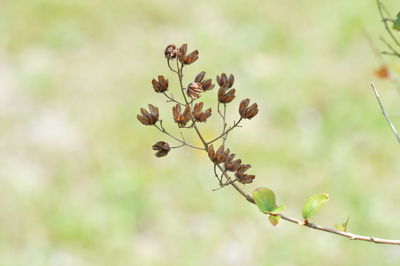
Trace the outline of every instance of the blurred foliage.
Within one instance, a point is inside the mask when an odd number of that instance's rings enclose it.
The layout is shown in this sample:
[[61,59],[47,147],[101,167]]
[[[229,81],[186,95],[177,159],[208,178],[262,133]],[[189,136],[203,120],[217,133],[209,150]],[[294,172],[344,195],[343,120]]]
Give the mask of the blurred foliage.
[[[380,111],[369,85],[374,78],[373,71],[380,65],[362,31],[364,27],[380,48],[379,35],[385,34],[374,1],[319,1],[313,0],[283,1],[193,1],[173,0],[121,1],[1,0],[0,8],[0,265],[305,265],[393,265],[400,260],[398,248],[355,242],[282,222],[273,228],[264,216],[228,187],[212,193],[217,184],[205,154],[187,149],[174,150],[166,158],[155,158],[150,146],[159,140],[170,141],[151,128],[140,125],[135,118],[139,108],[149,103],[157,105],[164,120],[171,119],[171,106],[152,91],[151,80],[159,74],[165,74],[173,87],[177,85],[167,68],[162,53],[167,44],[188,42],[190,50],[200,49],[199,60],[185,72],[186,82],[204,69],[211,78],[222,72],[235,73],[237,97],[232,105],[247,96],[259,104],[261,113],[228,138],[230,149],[253,165],[257,180],[244,188],[249,192],[260,186],[268,186],[276,192],[289,215],[299,217],[302,203],[315,192],[326,191],[332,199],[314,218],[317,223],[330,226],[352,216],[347,229],[357,233],[390,238],[400,238],[398,208],[400,180],[399,147]],[[376,83],[394,124],[400,125],[399,96],[392,82],[383,80]],[[211,138],[219,131],[220,123],[212,116],[207,126],[200,128]],[[399,8],[393,0],[384,2],[390,10]],[[207,106],[215,95],[215,91],[204,97]],[[186,131],[187,140],[199,142]]]

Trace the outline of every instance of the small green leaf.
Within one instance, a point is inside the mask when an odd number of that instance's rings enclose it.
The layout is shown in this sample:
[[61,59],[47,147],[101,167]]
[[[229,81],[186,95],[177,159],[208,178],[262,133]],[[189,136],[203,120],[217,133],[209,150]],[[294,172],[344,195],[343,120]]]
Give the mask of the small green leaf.
[[400,31],[400,11],[397,15],[395,21],[394,19],[393,29],[399,31]]
[[337,230],[345,232],[347,230],[347,226],[349,222],[350,217],[348,217],[344,223],[340,225],[336,224],[335,223],[335,227]]
[[308,219],[316,213],[329,199],[329,195],[325,193],[319,193],[310,197],[306,203],[305,204],[302,211],[303,218],[306,220]]
[[342,225],[335,224],[334,227],[339,231],[343,231],[344,233],[345,229]]
[[275,216],[271,215],[268,217],[269,222],[274,226],[276,226],[279,222],[281,217],[278,215]]
[[280,205],[282,206],[277,207],[273,210],[268,213],[273,214],[277,215],[275,214],[280,214],[284,210],[286,206],[284,205]]
[[263,213],[268,213],[274,210],[276,205],[276,200],[275,195],[273,191],[267,188],[261,187],[262,188],[258,188],[253,191],[252,195],[257,206]]

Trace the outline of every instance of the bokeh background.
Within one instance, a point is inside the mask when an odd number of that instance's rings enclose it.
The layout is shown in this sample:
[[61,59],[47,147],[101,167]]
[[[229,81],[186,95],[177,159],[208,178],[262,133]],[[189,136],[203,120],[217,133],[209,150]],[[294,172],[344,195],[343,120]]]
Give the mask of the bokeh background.
[[[237,98],[230,106],[230,121],[235,120],[239,100],[249,97],[260,105],[260,114],[230,135],[228,142],[231,149],[253,167],[250,172],[257,175],[255,182],[245,187],[248,192],[259,186],[268,186],[276,192],[279,203],[287,204],[287,215],[299,217],[303,202],[315,192],[328,192],[332,199],[312,220],[330,227],[350,217],[349,229],[357,233],[389,238],[400,238],[399,218],[400,148],[382,116],[369,84],[375,80],[394,123],[400,126],[399,95],[393,82],[376,78],[374,72],[382,63],[371,48],[363,31],[367,32],[378,49],[383,49],[378,37],[384,34],[375,1],[260,0],[232,1],[120,0],[116,1],[2,0],[0,4],[0,265],[333,265],[398,265],[400,260],[399,248],[352,241],[283,222],[274,229],[254,206],[250,205],[229,187],[213,192],[217,184],[205,154],[185,148],[174,150],[165,158],[155,158],[150,146],[159,140],[171,141],[152,128],[141,125],[136,118],[139,108],[150,102],[158,106],[167,128],[173,129],[170,106],[163,97],[153,92],[150,80],[160,74],[167,75],[177,96],[177,82],[166,66],[162,51],[167,44],[188,42],[189,50],[200,49],[200,59],[185,71],[186,84],[202,69],[212,78],[221,72],[234,73],[236,77]],[[209,139],[220,132],[220,121],[215,117],[200,128]],[[216,89],[203,97],[208,106],[215,107]],[[394,0],[384,2],[394,14],[400,7]],[[184,130],[187,140],[198,143],[192,131]],[[393,70],[397,67],[394,59],[386,57]]]

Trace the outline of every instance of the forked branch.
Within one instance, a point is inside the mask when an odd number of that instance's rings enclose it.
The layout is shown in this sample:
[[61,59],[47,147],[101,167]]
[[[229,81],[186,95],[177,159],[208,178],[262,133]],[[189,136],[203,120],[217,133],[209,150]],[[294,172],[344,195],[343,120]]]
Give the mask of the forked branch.
[[[194,129],[203,147],[196,146],[186,142],[181,134],[181,139],[171,134],[163,127],[162,120],[159,120],[159,112],[158,108],[150,104],[149,111],[142,108],[138,120],[145,125],[153,125],[161,132],[178,141],[181,145],[171,148],[177,148],[185,146],[206,152],[213,165],[213,171],[219,185],[219,189],[230,185],[249,202],[256,205],[263,213],[269,215],[270,222],[274,225],[278,224],[280,219],[309,228],[334,234],[350,239],[371,242],[381,244],[400,245],[400,240],[392,240],[354,234],[347,231],[347,221],[344,230],[338,230],[311,223],[308,218],[323,204],[321,200],[328,200],[328,195],[321,193],[310,198],[303,209],[303,220],[290,217],[283,214],[283,206],[278,207],[275,202],[275,196],[271,190],[264,188],[264,194],[253,191],[252,197],[242,189],[240,184],[248,184],[254,180],[255,175],[246,174],[251,165],[242,163],[242,159],[235,159],[236,154],[231,153],[225,146],[226,137],[231,131],[238,127],[240,122],[246,119],[250,120],[258,114],[258,107],[256,103],[250,104],[249,98],[241,101],[238,109],[240,117],[231,127],[227,128],[226,118],[227,106],[235,97],[235,89],[232,88],[234,81],[233,75],[228,76],[224,73],[217,77],[217,82],[220,87],[218,91],[218,107],[223,105],[223,111],[217,108],[223,125],[221,134],[209,141],[197,125],[204,122],[211,116],[211,108],[203,111],[204,102],[194,103],[205,93],[214,88],[211,79],[205,79],[205,72],[200,72],[186,89],[183,85],[183,68],[197,60],[198,56],[197,50],[187,54],[187,45],[185,44],[178,48],[174,45],[169,45],[165,50],[165,55],[169,69],[177,75],[179,81],[183,102],[179,101],[165,93],[168,88],[168,81],[162,76],[152,82],[154,90],[165,95],[169,101],[177,104],[172,108],[173,120],[180,128]],[[159,141],[152,148],[157,151],[156,156],[161,157],[167,155],[171,149],[167,142]],[[371,84],[384,115],[400,143],[400,138],[398,133],[382,105],[378,93],[373,84]],[[215,151],[213,146],[218,140],[223,144]],[[176,60],[176,69],[172,68],[170,61]],[[327,197],[325,199],[319,198],[319,196]],[[311,204],[308,204],[312,198]]]

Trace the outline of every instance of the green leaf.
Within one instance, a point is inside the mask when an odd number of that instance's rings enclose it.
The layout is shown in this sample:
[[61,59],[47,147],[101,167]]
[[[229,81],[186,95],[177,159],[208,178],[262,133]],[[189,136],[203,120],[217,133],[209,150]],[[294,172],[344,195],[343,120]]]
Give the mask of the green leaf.
[[393,29],[399,31],[400,31],[400,11],[397,15],[395,21],[394,19]]
[[273,214],[277,215],[275,214],[280,214],[284,210],[286,206],[284,205],[280,205],[282,206],[277,207],[273,210],[268,213]]
[[349,222],[350,217],[348,217],[344,223],[340,225],[336,224],[335,223],[335,227],[337,230],[345,232],[347,230],[347,226]]
[[329,195],[325,193],[319,193],[310,197],[306,203],[305,204],[302,211],[303,218],[306,220],[308,219],[316,213],[329,199]]
[[253,191],[252,195],[257,206],[263,213],[268,213],[274,210],[276,205],[276,200],[275,195],[273,191],[267,188],[261,187],[262,188],[258,188]]
[[336,224],[334,225],[335,229],[338,229],[336,230],[340,231],[344,232],[345,230],[345,228],[341,225]]
[[279,222],[281,217],[278,215],[275,216],[271,215],[268,217],[269,222],[274,226],[276,226]]

